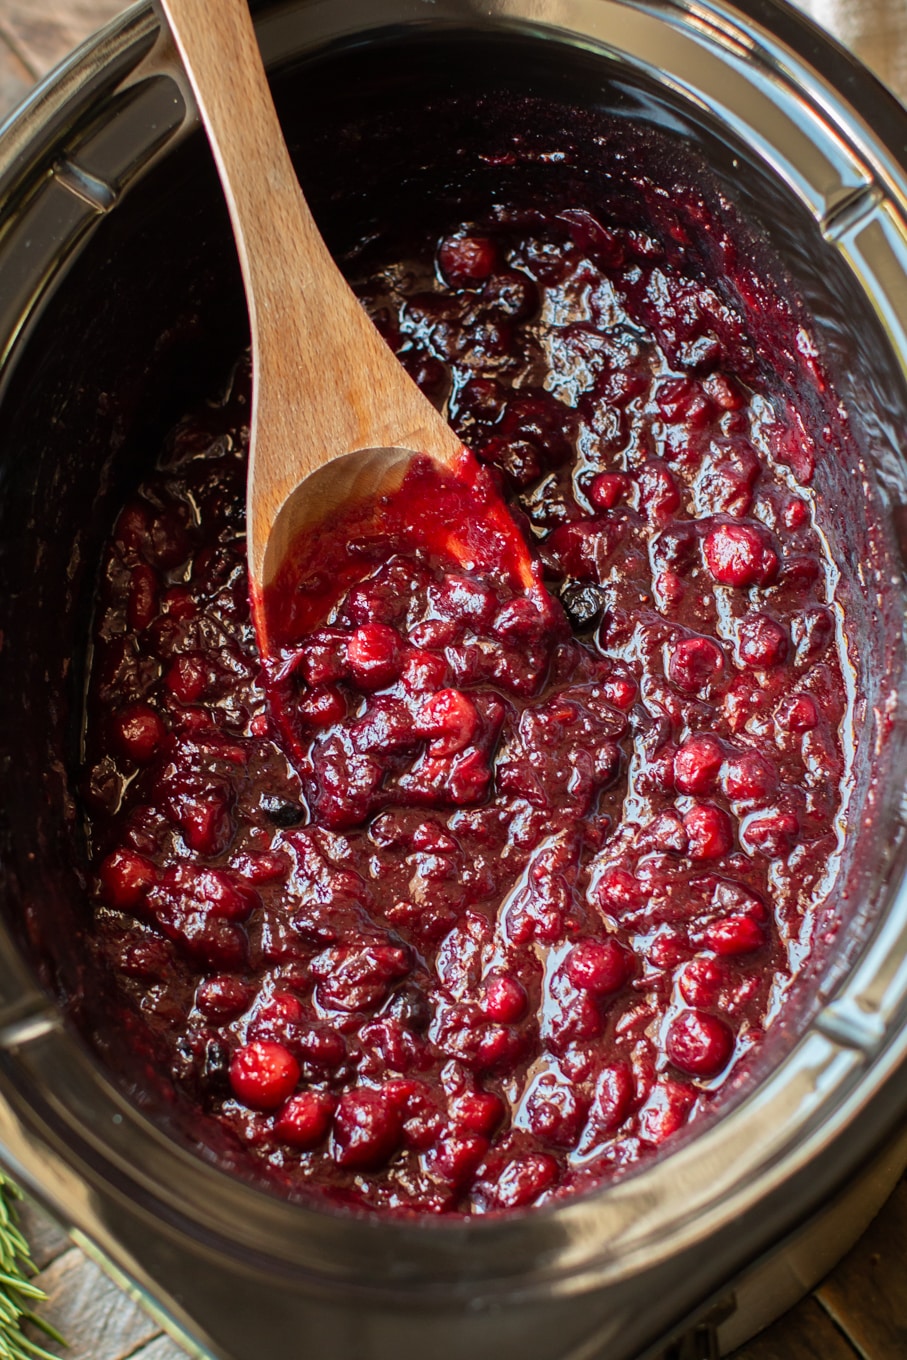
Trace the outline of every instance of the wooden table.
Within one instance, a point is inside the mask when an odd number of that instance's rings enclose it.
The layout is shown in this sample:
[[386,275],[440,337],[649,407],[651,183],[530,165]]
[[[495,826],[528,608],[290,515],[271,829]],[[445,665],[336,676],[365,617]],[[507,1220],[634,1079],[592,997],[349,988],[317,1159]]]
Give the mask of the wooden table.
[[[907,1360],[907,1183],[905,1179],[855,1248],[814,1293],[732,1358],[736,1360]],[[162,1334],[156,1323],[117,1287],[39,1210],[28,1205],[22,1215],[48,1301],[41,1311],[69,1338],[68,1360],[186,1360],[183,1350]],[[67,52],[123,7],[121,0],[0,0],[0,117],[13,107],[40,76],[53,67]],[[907,103],[907,0],[800,0],[802,8],[855,52]]]

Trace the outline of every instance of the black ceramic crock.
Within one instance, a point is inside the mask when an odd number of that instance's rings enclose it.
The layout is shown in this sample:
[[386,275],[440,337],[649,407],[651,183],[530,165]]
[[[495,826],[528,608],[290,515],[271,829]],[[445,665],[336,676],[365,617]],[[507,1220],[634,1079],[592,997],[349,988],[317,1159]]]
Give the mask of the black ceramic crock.
[[[169,46],[150,7],[136,5],[42,84],[0,135],[0,903],[0,1140],[6,1165],[155,1305],[186,1342],[224,1360],[303,1354],[335,1360],[492,1360],[624,1360],[658,1353],[691,1360],[724,1352],[795,1299],[859,1231],[905,1159],[893,1138],[907,1104],[907,895],[903,889],[903,583],[878,580],[879,536],[896,549],[904,524],[905,465],[900,444],[907,414],[907,115],[856,63],[787,7],[769,0],[628,0],[301,0],[257,5],[260,37],[301,168],[329,234],[343,233],[309,152],[309,133],[326,107],[388,110],[404,89],[526,92],[655,124],[688,141],[779,258],[812,315],[824,357],[853,419],[858,454],[823,487],[857,630],[865,684],[833,947],[819,954],[803,995],[766,1049],[772,1061],[719,1122],[615,1186],[533,1213],[473,1222],[396,1222],[323,1212],[283,1202],[228,1176],[192,1153],[103,1070],[71,1024],[64,998],[85,992],[79,937],[87,914],[76,783],[87,628],[103,527],[175,416],[217,385],[247,338],[236,260],[216,178]],[[369,184],[358,184],[343,211],[366,202]]]

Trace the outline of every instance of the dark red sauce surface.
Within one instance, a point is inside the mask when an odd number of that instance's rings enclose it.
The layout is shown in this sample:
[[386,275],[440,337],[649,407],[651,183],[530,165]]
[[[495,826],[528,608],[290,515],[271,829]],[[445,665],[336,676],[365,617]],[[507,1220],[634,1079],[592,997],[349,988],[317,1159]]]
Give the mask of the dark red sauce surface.
[[[185,418],[170,434],[155,470],[120,513],[103,565],[87,711],[85,792],[96,873],[95,955],[116,980],[117,1026],[197,1110],[194,1135],[201,1145],[230,1147],[230,1164],[288,1194],[389,1211],[482,1213],[539,1204],[620,1175],[715,1109],[740,1080],[810,951],[815,916],[833,890],[850,772],[852,674],[821,511],[810,488],[817,443],[780,370],[794,368],[824,393],[812,346],[781,298],[758,289],[699,198],[676,204],[649,181],[637,185],[645,224],[601,220],[583,206],[495,204],[483,220],[456,224],[400,262],[369,245],[350,265],[363,299],[392,346],[487,470],[471,488],[439,487],[431,469],[417,466],[377,522],[339,525],[302,548],[277,588],[282,607],[277,654],[263,676],[249,617],[242,528],[249,380],[241,368],[226,397]],[[508,500],[546,589],[476,565],[462,530],[488,477]],[[718,289],[706,263],[722,252],[733,287]]]

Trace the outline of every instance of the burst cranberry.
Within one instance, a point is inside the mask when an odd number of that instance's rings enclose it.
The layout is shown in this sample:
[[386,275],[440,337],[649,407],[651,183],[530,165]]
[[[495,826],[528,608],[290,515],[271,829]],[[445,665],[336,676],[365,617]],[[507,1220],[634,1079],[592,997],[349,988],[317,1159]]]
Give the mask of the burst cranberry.
[[456,1124],[488,1138],[504,1119],[505,1111],[504,1102],[492,1092],[478,1091],[465,1094],[456,1101],[452,1110],[452,1116]]
[[308,1090],[291,1097],[284,1106],[275,1125],[276,1136],[283,1142],[300,1150],[308,1150],[315,1147],[325,1139],[331,1127],[332,1117],[337,1104],[336,1097],[330,1093],[314,1090]]
[[630,1112],[634,1095],[634,1084],[629,1065],[625,1063],[614,1063],[603,1068],[597,1080],[591,1115],[598,1129],[603,1133],[613,1133],[624,1121]]
[[115,739],[120,750],[125,756],[139,764],[147,764],[156,756],[166,736],[166,727],[158,712],[147,703],[137,702],[125,707],[118,712],[113,721]]
[[589,488],[589,499],[596,508],[604,510],[610,510],[627,497],[630,487],[630,481],[623,473],[604,473],[596,477]]
[[245,921],[260,904],[258,894],[247,885],[238,881],[225,872],[214,868],[203,868],[184,863],[167,870],[163,876],[163,886],[188,910],[197,910],[211,916],[230,921]]
[[749,523],[724,523],[711,528],[704,541],[703,552],[706,564],[714,580],[720,584],[742,587],[769,584],[778,573],[778,556],[771,544],[767,531],[760,526]]
[[416,711],[414,729],[418,735],[430,739],[429,753],[434,756],[450,756],[461,750],[469,744],[475,735],[478,724],[478,716],[475,706],[466,694],[454,689],[445,689],[439,691],[423,702]]
[[205,694],[210,682],[209,670],[205,659],[193,653],[187,653],[176,658],[164,676],[164,684],[174,697],[183,704],[194,704]]
[[300,699],[296,709],[296,715],[299,720],[308,726],[319,728],[328,726],[342,721],[347,712],[347,703],[338,687],[334,685],[326,685],[316,687],[306,692]]
[[645,895],[642,884],[636,876],[622,868],[616,866],[605,869],[598,880],[595,891],[598,902],[605,911],[612,910],[619,913],[624,910],[633,910],[642,904]]
[[525,1110],[529,1128],[539,1138],[560,1147],[571,1148],[577,1143],[584,1121],[586,1110],[586,1102],[582,1100],[576,1091],[547,1073],[534,1084],[526,1101]]
[[716,1005],[725,979],[725,974],[721,966],[712,958],[697,958],[692,960],[684,967],[679,976],[678,983],[680,993],[684,1001],[690,1006],[696,1008],[708,1008]]
[[708,637],[683,638],[671,646],[668,661],[668,675],[671,681],[686,692],[696,694],[706,689],[721,676],[724,668],[724,656],[719,646]]
[[142,903],[157,879],[157,873],[153,864],[144,856],[128,850],[122,849],[113,852],[102,861],[99,872],[100,881],[105,897],[111,906],[120,910],[128,910]]
[[237,1099],[250,1108],[265,1111],[275,1110],[286,1101],[293,1091],[300,1077],[299,1065],[289,1051],[280,1044],[268,1042],[253,1042],[237,1050],[230,1064],[229,1075],[232,1090]]
[[533,601],[525,598],[518,598],[511,601],[500,610],[495,617],[492,630],[495,636],[504,641],[528,642],[537,640],[543,636],[546,630],[547,622],[543,613]]
[[741,843],[749,852],[758,852],[772,858],[785,856],[794,848],[800,829],[798,817],[793,813],[784,811],[775,811],[763,814],[756,814],[745,820],[741,827]]
[[656,390],[655,397],[659,410],[666,421],[673,422],[683,422],[690,428],[701,428],[707,423],[711,413],[710,403],[704,396],[701,385],[691,378],[672,378],[661,383]]
[[507,1164],[494,1185],[490,1187],[492,1201],[497,1207],[513,1209],[525,1207],[533,1203],[556,1182],[558,1173],[558,1162],[551,1156],[538,1152],[515,1157]]
[[482,299],[485,304],[515,321],[525,320],[539,309],[539,292],[533,280],[520,271],[506,271],[489,277],[482,290]]
[[258,1007],[248,1032],[250,1037],[286,1042],[290,1033],[300,1024],[304,1016],[302,1004],[296,997],[288,993],[276,993]]
[[197,606],[191,593],[186,587],[177,585],[171,587],[164,592],[161,598],[161,604],[168,617],[181,622],[195,617],[197,613]]
[[432,1171],[459,1188],[463,1188],[472,1181],[489,1148],[489,1140],[481,1135],[453,1133],[445,1136],[438,1141],[431,1160]]
[[246,1009],[251,999],[250,988],[235,978],[227,975],[216,975],[204,980],[199,986],[196,993],[196,1005],[209,1020],[219,1023],[231,1020]]
[[444,658],[426,651],[412,650],[407,654],[401,677],[404,688],[411,693],[419,693],[438,690],[443,687],[448,676],[448,667]]
[[716,1076],[728,1063],[734,1050],[734,1036],[728,1025],[719,1018],[707,1012],[696,1010],[685,1010],[671,1023],[666,1040],[666,1052],[672,1063],[681,1070],[693,1076],[704,1078]]
[[734,757],[728,761],[724,774],[724,786],[727,796],[732,799],[754,801],[771,797],[778,787],[778,775],[776,770],[768,760],[755,751],[749,751]]
[[711,792],[715,785],[724,759],[724,754],[721,744],[714,738],[703,734],[688,738],[674,756],[673,769],[675,784],[678,791],[685,794],[703,795]]
[[687,832],[690,857],[697,860],[708,860],[722,857],[730,852],[733,847],[733,833],[730,819],[724,811],[711,804],[697,804],[686,813],[682,821]]
[[334,1119],[334,1158],[340,1166],[362,1170],[372,1170],[384,1165],[394,1153],[399,1145],[402,1134],[402,1121],[399,1107],[391,1090],[365,1088],[345,1092],[340,1099]]
[[649,459],[639,470],[638,479],[640,502],[651,520],[658,526],[666,524],[679,508],[681,503],[680,491],[674,476],[665,463],[659,459]]
[[695,1093],[688,1085],[663,1077],[654,1087],[644,1107],[639,1113],[639,1131],[642,1139],[657,1146],[676,1133],[683,1125],[687,1119],[695,1099]]
[[398,678],[400,671],[400,637],[396,630],[384,624],[373,623],[357,628],[350,638],[347,648],[347,659],[357,682],[364,689],[381,689],[391,684]]
[[566,972],[574,986],[597,996],[604,996],[620,990],[629,977],[632,966],[632,957],[627,949],[614,939],[581,941],[572,948],[565,962]]
[[143,563],[137,565],[131,573],[127,609],[127,619],[129,626],[137,631],[143,631],[156,617],[158,610],[160,582],[156,572],[149,566]]

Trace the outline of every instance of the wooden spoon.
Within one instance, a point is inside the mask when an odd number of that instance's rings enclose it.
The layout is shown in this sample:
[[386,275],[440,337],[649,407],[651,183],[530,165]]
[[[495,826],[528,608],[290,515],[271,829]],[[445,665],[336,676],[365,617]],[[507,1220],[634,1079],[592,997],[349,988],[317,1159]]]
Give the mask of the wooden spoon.
[[[394,357],[333,262],[300,189],[273,104],[246,0],[160,0],[193,90],[217,164],[234,228],[249,310],[252,342],[253,394],[247,505],[248,559],[252,605],[261,651],[270,653],[265,593],[301,530],[328,521],[353,502],[399,485],[414,455],[426,455],[448,473],[455,472],[466,456],[462,443]],[[525,583],[532,579],[526,554]]]

